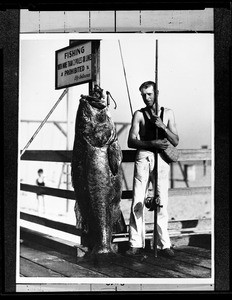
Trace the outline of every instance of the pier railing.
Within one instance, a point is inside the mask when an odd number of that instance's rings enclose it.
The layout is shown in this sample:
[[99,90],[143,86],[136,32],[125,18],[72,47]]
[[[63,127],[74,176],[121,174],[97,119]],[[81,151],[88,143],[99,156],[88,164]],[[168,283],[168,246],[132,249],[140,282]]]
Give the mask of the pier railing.
[[[203,165],[207,161],[211,161],[211,149],[199,149],[195,150],[187,149],[181,149],[178,162],[183,175],[183,179],[186,183],[186,187],[172,188],[173,184],[171,181],[171,187],[169,190],[169,196],[176,195],[191,195],[211,193],[211,186],[190,187],[187,185],[188,181],[187,174],[182,165],[181,162],[185,162],[185,167],[189,163],[202,161]],[[70,163],[72,158],[72,151],[60,150],[28,150],[22,155],[21,160],[32,161],[38,161]],[[20,219],[31,222],[68,233],[81,236],[81,232],[73,225],[67,224],[24,212],[20,212]],[[34,193],[40,193],[51,196],[59,197],[65,199],[75,200],[75,195],[73,190],[69,190],[45,186],[43,187],[20,182],[20,190],[22,191]],[[174,220],[176,221],[169,220],[169,228],[179,228],[179,232],[189,232],[191,228],[199,224],[199,220]],[[134,162],[136,150],[123,150],[123,163]],[[121,199],[132,199],[132,190],[124,190],[123,189]],[[120,242],[120,237],[123,241],[129,235],[126,231],[125,233],[115,236]],[[151,224],[146,224],[147,233],[151,232],[152,228]],[[211,220],[202,220],[205,222],[209,222]],[[173,164],[171,164],[171,171],[172,173]],[[172,177],[171,180],[175,181]]]

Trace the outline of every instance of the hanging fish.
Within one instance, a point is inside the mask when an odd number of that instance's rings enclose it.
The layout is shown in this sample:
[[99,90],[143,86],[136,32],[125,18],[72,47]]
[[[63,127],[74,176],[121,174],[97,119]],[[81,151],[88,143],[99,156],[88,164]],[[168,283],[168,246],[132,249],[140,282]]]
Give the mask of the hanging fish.
[[111,242],[113,232],[121,232],[125,230],[125,225],[121,211],[120,204],[122,189],[122,171],[121,167],[122,159],[122,152],[118,140],[115,126],[111,118],[105,99],[100,96],[96,97],[86,96],[81,95],[80,101],[76,116],[75,133],[71,167],[72,181],[76,197],[75,211],[76,213],[77,227],[82,229],[83,235],[86,235],[87,246],[91,254],[95,254],[110,253],[114,252]]

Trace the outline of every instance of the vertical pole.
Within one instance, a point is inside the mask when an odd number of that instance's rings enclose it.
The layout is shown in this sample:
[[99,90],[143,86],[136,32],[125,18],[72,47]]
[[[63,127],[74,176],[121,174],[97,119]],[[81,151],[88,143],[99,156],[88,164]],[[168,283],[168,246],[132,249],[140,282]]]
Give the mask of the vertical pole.
[[[72,150],[73,145],[74,129],[75,131],[73,124],[73,117],[75,100],[76,98],[74,94],[75,89],[76,88],[72,87],[68,89],[66,107],[66,112],[67,130],[66,145],[66,149],[67,151]],[[70,190],[71,177],[71,172],[70,163],[66,163],[66,189],[69,190]],[[69,211],[69,207],[72,200],[68,199],[66,201],[66,213],[70,212]]]
[[91,94],[94,88],[95,83],[96,84],[100,86],[100,40],[93,40],[92,43],[92,80],[93,81],[89,82],[89,94]]
[[[155,156],[155,171],[154,169],[155,175],[155,183],[154,200],[153,198],[154,205],[153,203],[154,209],[154,223],[153,240],[153,244],[154,256],[157,257],[157,215],[158,203],[160,202],[157,203],[159,195],[158,194],[158,154],[156,150],[154,154]],[[156,40],[155,68],[155,78],[156,88],[155,92],[156,106],[156,116],[158,113],[158,40]],[[158,137],[158,128],[156,128],[156,140]]]
[[172,162],[170,165],[170,182],[171,180],[170,187],[173,188],[174,188],[174,167]]
[[[68,89],[68,91],[66,101],[66,114],[67,128],[66,145],[66,150],[69,150],[70,131],[70,116],[69,112],[70,98],[70,89]],[[70,164],[66,163],[66,189],[69,190],[69,165]],[[66,213],[68,213],[69,207],[69,199],[66,199]]]
[[[206,160],[203,160],[203,175],[206,176]],[[202,149],[206,149],[209,147],[206,145],[202,145],[201,147]]]

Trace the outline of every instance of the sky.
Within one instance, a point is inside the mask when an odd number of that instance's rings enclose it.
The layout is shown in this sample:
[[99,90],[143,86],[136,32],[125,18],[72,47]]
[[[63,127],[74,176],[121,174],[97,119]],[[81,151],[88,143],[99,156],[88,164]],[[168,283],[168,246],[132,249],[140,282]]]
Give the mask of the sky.
[[[144,106],[139,90],[140,83],[147,80],[155,80],[155,41],[158,40],[158,74],[159,104],[172,109],[174,113],[180,140],[178,147],[182,149],[200,149],[202,145],[207,145],[211,150],[213,141],[214,79],[214,34],[185,33],[139,34],[135,33],[131,34],[97,34],[93,33],[83,34],[79,33],[73,34],[20,34],[20,99],[19,112],[20,120],[38,120],[43,121],[62,93],[64,89],[55,90],[55,51],[68,46],[70,39],[100,39],[100,84],[104,91],[110,91],[117,104],[116,110],[113,104],[109,107],[114,122],[123,122],[130,123],[132,116],[129,101],[130,96],[133,112]],[[48,129],[47,123],[30,146],[31,149],[65,149],[66,145],[65,139],[55,127]],[[81,94],[88,94],[88,84],[82,84],[70,88],[68,93],[70,124],[70,147],[72,147],[75,118]],[[20,125],[20,147],[23,148],[38,127],[40,123],[27,125],[25,123]],[[66,95],[49,118],[49,120],[63,121],[67,120],[67,99]],[[122,147],[126,149],[127,131],[124,131],[124,135],[120,136]],[[125,79],[122,60],[120,53],[119,40],[121,47],[126,75]],[[129,89],[129,97],[126,86],[127,81]]]

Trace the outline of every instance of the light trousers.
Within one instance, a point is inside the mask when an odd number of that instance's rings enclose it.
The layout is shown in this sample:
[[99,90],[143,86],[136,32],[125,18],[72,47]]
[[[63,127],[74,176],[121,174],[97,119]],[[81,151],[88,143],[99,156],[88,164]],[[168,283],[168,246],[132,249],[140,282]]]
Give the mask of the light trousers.
[[[129,238],[130,246],[133,247],[144,248],[145,246],[145,209],[145,200],[148,195],[148,189],[151,182],[154,191],[155,185],[155,179],[153,171],[155,166],[155,156],[153,152],[142,150],[137,150],[134,168],[133,191],[133,195],[130,215],[129,228]],[[160,204],[162,207],[158,208],[157,215],[157,244],[160,249],[170,248],[171,244],[168,232],[168,212],[167,208],[168,204],[169,175],[170,166],[157,154],[158,162],[158,188],[160,199]]]

